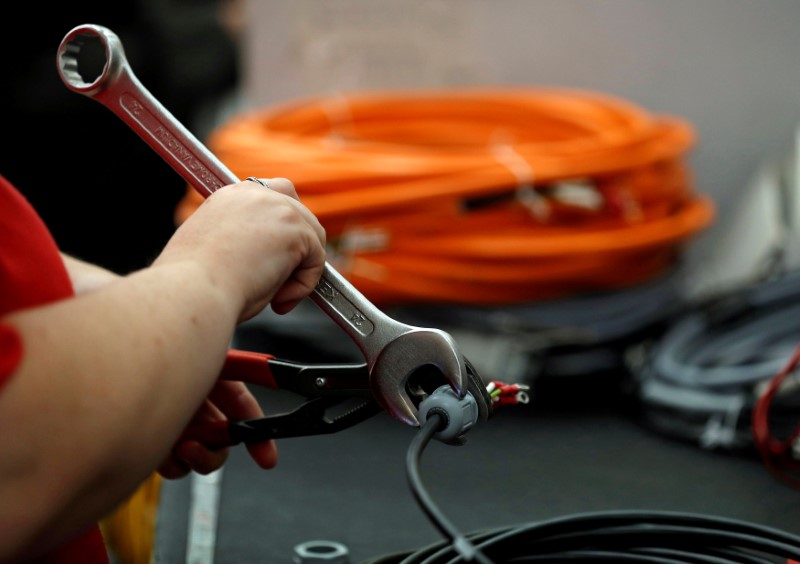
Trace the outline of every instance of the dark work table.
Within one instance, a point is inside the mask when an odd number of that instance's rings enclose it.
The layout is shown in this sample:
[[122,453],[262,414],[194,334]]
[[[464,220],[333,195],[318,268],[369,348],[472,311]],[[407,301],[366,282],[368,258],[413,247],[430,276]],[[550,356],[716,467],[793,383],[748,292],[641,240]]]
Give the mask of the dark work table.
[[[491,420],[470,430],[465,446],[455,447],[433,441],[423,455],[421,474],[431,496],[450,520],[464,532],[525,523],[586,512],[620,509],[666,510],[729,517],[800,533],[800,493],[775,479],[755,456],[704,450],[696,445],[660,435],[640,423],[615,383],[600,376],[539,382],[531,404],[500,408]],[[234,449],[222,473],[213,563],[291,563],[294,545],[320,539],[346,544],[353,564],[394,552],[418,549],[441,538],[415,502],[406,481],[405,454],[415,431],[383,413],[340,433],[323,436],[285,439],[279,442],[279,465],[269,472],[258,469],[240,446]],[[185,562],[191,478],[163,483],[156,542],[156,562]],[[277,397],[275,391],[258,391],[267,410]]]

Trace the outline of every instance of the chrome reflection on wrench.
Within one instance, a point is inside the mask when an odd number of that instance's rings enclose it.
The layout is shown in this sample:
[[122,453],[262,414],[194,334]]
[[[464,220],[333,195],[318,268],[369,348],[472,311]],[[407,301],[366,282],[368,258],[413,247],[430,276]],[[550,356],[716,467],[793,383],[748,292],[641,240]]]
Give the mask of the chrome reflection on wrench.
[[[129,126],[188,182],[205,197],[221,187],[240,180],[144,88],[130,68],[121,42],[117,35],[103,26],[87,24],[72,29],[62,40],[57,53],[58,73],[67,87],[106,106]],[[415,327],[400,323],[381,312],[327,262],[321,278],[310,298],[352,338],[363,354],[370,370],[370,384],[374,397],[389,414],[408,425],[418,425],[417,410],[407,388],[409,377],[419,368],[431,365],[441,372],[445,380],[460,397],[467,390],[467,375],[464,360],[451,336],[437,329]],[[81,73],[81,58],[92,49],[104,53],[102,69],[89,81]]]

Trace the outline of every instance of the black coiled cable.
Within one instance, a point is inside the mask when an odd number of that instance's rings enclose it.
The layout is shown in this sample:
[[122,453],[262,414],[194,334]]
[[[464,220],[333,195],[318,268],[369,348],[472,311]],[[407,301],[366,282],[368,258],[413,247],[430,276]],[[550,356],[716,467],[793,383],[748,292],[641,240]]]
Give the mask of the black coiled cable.
[[427,516],[446,539],[415,551],[392,554],[366,561],[361,564],[452,564],[464,562],[495,563],[535,562],[550,563],[562,562],[605,563],[610,562],[656,564],[760,564],[800,560],[800,536],[769,527],[728,518],[667,511],[614,511],[586,513],[508,527],[502,527],[463,534],[443,515],[424,487],[418,470],[422,454],[442,423],[440,416],[433,414],[422,426],[409,447],[406,459],[409,484],[416,499]]
[[[496,564],[518,562],[618,562],[666,564],[695,564],[774,563],[800,559],[800,537],[777,529],[726,518],[675,512],[633,511],[609,511],[580,514],[538,522],[471,533],[465,537],[492,562]],[[447,542],[440,542],[411,552],[388,555],[364,564],[431,564],[468,562]]]

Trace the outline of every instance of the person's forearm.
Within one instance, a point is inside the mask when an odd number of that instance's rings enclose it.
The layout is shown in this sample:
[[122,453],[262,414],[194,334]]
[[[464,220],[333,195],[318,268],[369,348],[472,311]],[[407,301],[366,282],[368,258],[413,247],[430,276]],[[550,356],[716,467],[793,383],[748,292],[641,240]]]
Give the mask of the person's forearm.
[[[73,526],[100,518],[143,480],[167,453],[216,379],[242,306],[213,285],[202,268],[191,263],[166,263],[134,274],[92,293],[11,316],[2,321],[15,326],[23,339],[25,350],[21,365],[0,394],[0,429],[25,429],[23,445],[15,433],[0,434],[0,531],[0,562],[14,539],[34,541],[35,531],[68,532]],[[60,508],[60,514],[52,514],[52,507]]]
[[82,294],[104,286],[120,278],[118,274],[112,272],[101,267],[73,257],[64,253],[60,253],[66,268],[76,294]]

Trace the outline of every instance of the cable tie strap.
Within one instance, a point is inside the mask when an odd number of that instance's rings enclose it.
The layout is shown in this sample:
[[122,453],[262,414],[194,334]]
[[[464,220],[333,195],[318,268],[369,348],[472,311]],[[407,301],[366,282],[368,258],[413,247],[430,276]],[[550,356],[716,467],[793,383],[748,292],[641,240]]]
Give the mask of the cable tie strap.
[[387,250],[390,236],[386,229],[378,227],[371,227],[353,226],[345,229],[342,233],[336,246],[338,251],[345,254],[351,254],[367,252],[375,252]]
[[598,211],[602,209],[605,203],[603,196],[599,193],[594,182],[587,178],[577,178],[552,184],[553,198],[565,204],[593,211]]
[[470,562],[474,560],[476,555],[476,549],[468,539],[462,535],[460,535],[453,539],[452,546],[455,551],[462,556],[465,561]]
[[511,146],[506,144],[494,144],[492,148],[491,154],[496,161],[507,168],[516,178],[517,189],[515,194],[518,201],[527,208],[538,221],[545,221],[550,214],[550,206],[546,199],[536,190],[534,182],[535,176],[531,164]]

